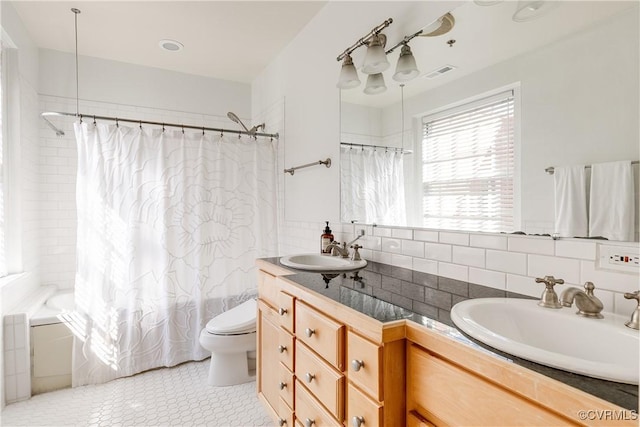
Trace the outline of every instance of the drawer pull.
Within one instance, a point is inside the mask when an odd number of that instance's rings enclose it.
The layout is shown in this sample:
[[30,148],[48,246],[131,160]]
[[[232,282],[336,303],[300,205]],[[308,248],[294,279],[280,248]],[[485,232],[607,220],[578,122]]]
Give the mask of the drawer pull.
[[307,382],[307,383],[311,383],[314,378],[315,380],[315,375],[310,373],[306,373],[305,377]]
[[278,426],[281,427],[287,424],[287,423],[286,419],[282,418],[279,418],[278,421]]
[[360,416],[354,416],[352,419],[352,426],[355,427],[361,427],[362,424],[365,424],[364,419],[364,417]]
[[280,382],[279,385],[280,390],[284,390],[287,386],[288,385],[284,382]]
[[287,309],[283,308],[279,308],[278,313],[282,316],[284,316],[288,311]]
[[280,353],[284,353],[287,349],[287,347],[283,345],[279,345],[278,348],[278,349]]
[[315,420],[307,418],[305,421],[305,427],[310,427],[314,425],[315,424]]
[[315,334],[315,330],[310,328],[306,328],[305,331],[305,335],[306,333],[307,337],[310,337]]
[[355,359],[351,362],[352,369],[357,372],[358,371],[365,366],[364,361],[363,361]]

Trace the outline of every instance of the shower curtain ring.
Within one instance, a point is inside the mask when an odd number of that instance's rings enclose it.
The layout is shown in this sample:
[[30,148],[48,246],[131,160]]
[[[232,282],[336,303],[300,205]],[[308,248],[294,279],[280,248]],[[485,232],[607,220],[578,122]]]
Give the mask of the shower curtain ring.
[[142,122],[140,119],[139,123],[139,127],[142,131]]
[[115,118],[116,126],[118,129],[119,127],[119,121],[117,117]]
[[202,132],[203,137],[205,134],[205,128],[203,125]]
[[96,117],[94,114],[93,119],[93,125],[95,126],[97,125],[96,121]]
[[79,123],[82,124],[83,123],[82,116],[82,115],[77,116],[79,117]]
[[166,124],[162,123],[162,131],[164,134],[165,130],[165,125]]
[[184,133],[184,125],[182,123],[181,127],[183,135]]

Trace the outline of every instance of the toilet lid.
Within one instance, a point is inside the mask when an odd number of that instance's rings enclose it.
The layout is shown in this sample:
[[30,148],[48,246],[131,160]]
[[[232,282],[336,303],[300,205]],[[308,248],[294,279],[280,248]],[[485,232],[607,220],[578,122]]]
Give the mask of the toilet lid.
[[256,318],[257,304],[255,299],[251,299],[215,317],[208,322],[206,326],[207,331],[214,334],[220,334],[239,333],[252,332],[256,330]]

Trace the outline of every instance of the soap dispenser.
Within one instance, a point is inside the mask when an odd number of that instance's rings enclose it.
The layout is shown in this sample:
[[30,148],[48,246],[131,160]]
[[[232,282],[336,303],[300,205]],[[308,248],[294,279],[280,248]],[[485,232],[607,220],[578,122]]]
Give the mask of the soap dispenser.
[[324,230],[324,232],[321,236],[321,254],[329,254],[331,253],[331,249],[326,248],[334,241],[334,237],[329,226],[329,221],[324,221],[326,222],[326,226]]

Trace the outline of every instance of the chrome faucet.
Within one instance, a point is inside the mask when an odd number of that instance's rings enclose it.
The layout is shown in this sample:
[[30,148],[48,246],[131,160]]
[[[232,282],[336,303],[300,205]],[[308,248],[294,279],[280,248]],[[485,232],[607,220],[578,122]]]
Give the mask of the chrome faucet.
[[339,255],[343,258],[349,258],[349,248],[354,248],[353,260],[357,261],[361,259],[358,250],[363,247],[359,245],[352,246],[357,240],[364,236],[364,229],[361,229],[356,237],[351,241],[347,243],[343,243],[341,248],[339,242],[335,241],[330,243],[327,247],[328,251],[330,249],[333,256],[337,256]]
[[638,305],[632,314],[629,321],[625,323],[625,326],[636,330],[640,329],[640,291],[636,291],[632,293],[625,293],[623,298],[630,299],[635,299],[638,303]]
[[603,318],[602,314],[599,313],[603,310],[603,303],[594,295],[593,290],[596,288],[592,282],[586,282],[584,286],[585,291],[575,287],[571,287],[563,291],[563,292],[560,298],[563,306],[567,307],[571,307],[574,301],[578,310],[577,314],[585,317],[594,318]]

